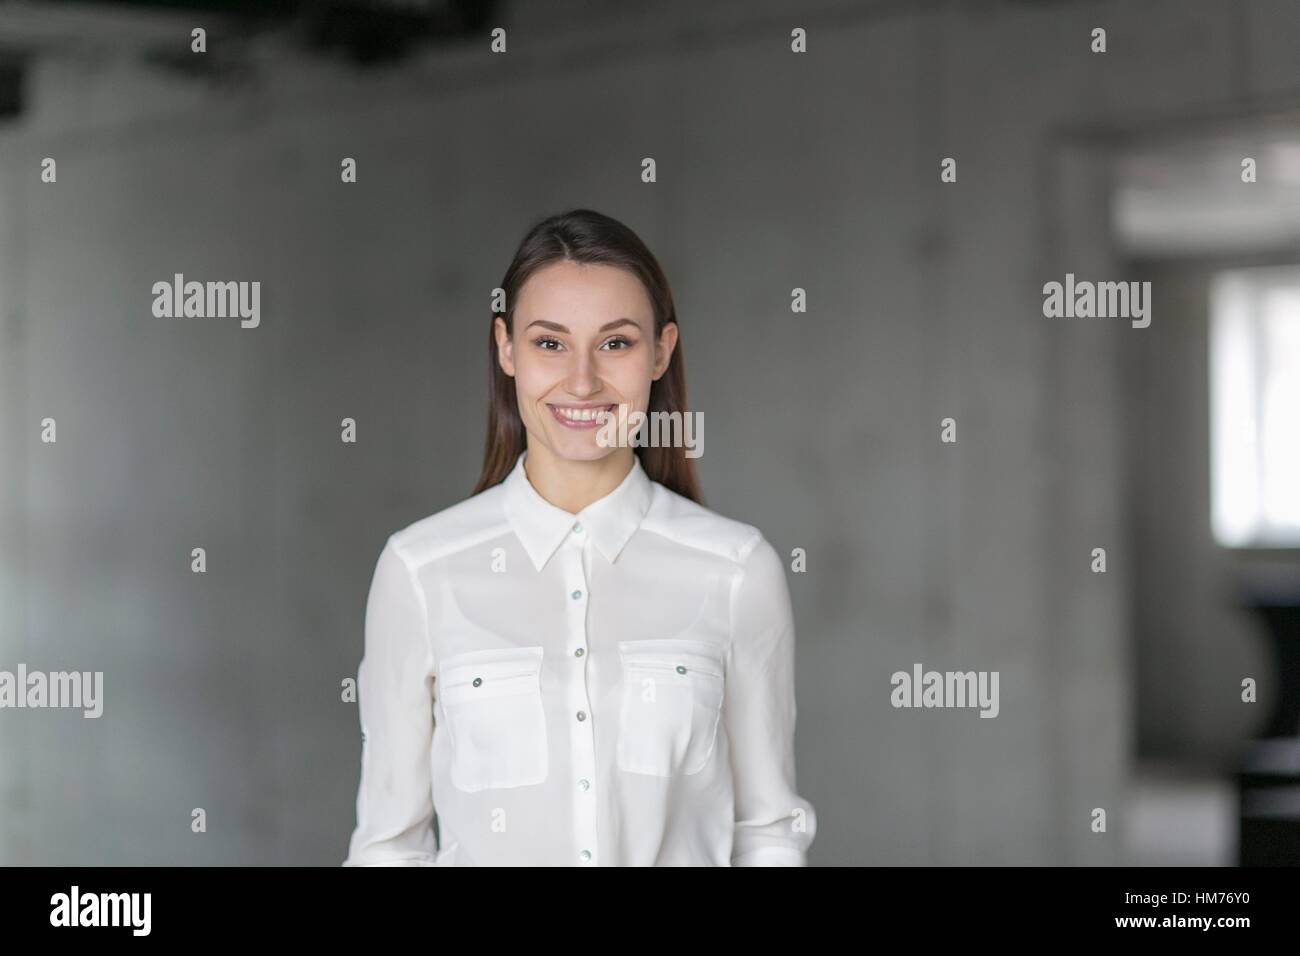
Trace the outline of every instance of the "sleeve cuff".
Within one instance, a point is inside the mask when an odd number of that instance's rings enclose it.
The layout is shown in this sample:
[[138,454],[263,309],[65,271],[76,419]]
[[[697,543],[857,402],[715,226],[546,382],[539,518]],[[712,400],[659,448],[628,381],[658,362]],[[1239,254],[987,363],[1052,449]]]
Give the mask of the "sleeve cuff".
[[748,850],[732,857],[731,866],[782,866],[803,867],[807,865],[805,852],[799,849],[791,847],[765,846]]
[[425,856],[398,858],[362,862],[349,859],[344,861],[342,866],[346,868],[361,867],[437,867],[436,858]]

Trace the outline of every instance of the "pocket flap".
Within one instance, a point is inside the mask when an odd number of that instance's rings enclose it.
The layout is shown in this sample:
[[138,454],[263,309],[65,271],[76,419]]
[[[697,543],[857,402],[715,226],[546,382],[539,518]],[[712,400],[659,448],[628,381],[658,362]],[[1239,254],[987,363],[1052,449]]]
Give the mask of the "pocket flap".
[[534,690],[539,687],[543,655],[542,646],[498,648],[473,651],[452,656],[441,662],[438,669],[438,688],[436,692],[441,693],[444,704]]
[[723,678],[723,648],[718,644],[696,639],[674,638],[662,638],[619,642],[619,648],[623,663],[631,669],[668,670],[676,673],[703,674],[718,678]]

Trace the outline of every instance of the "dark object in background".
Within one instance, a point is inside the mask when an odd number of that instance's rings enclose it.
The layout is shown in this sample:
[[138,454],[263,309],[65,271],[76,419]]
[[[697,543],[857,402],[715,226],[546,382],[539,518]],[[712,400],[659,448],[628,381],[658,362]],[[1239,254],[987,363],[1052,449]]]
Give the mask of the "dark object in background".
[[1247,748],[1237,775],[1239,798],[1239,866],[1265,866],[1300,865],[1300,737],[1280,738],[1265,738],[1252,742]]
[[1287,589],[1258,589],[1247,597],[1246,603],[1264,619],[1277,662],[1279,682],[1276,704],[1262,737],[1247,745],[1237,776],[1239,800],[1239,866],[1300,865],[1300,584]]
[[20,114],[22,110],[23,84],[24,69],[21,57],[15,56],[0,55],[0,122]]

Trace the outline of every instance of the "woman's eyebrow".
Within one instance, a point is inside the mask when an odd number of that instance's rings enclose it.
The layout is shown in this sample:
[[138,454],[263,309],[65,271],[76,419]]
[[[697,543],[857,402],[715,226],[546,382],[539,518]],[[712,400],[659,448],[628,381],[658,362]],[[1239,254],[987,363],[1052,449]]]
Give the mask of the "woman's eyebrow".
[[[539,325],[547,329],[558,332],[569,333],[569,329],[563,325],[545,320],[537,319],[527,325],[526,328],[530,328],[534,325]],[[639,328],[638,324],[634,321],[625,317],[610,322],[600,327],[599,332],[603,332],[627,324]]]

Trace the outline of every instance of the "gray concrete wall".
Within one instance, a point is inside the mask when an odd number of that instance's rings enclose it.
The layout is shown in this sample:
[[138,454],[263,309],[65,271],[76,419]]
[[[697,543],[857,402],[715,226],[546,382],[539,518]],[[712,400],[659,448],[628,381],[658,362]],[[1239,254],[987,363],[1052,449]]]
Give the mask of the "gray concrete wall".
[[[625,219],[661,257],[677,295],[692,403],[709,421],[701,478],[711,507],[760,526],[779,549],[807,548],[809,572],[790,577],[798,624],[799,786],[820,812],[812,863],[1107,863],[1119,860],[1119,833],[1090,835],[1088,810],[1121,808],[1135,740],[1127,581],[1088,573],[1089,548],[1120,538],[1123,431],[1114,367],[1128,336],[1055,324],[1041,315],[1041,285],[1074,265],[1107,262],[1099,159],[1070,152],[1068,132],[1300,94],[1293,54],[1300,18],[1293,4],[1167,1],[1145,4],[719,4],[703,21],[690,3],[638,20],[511,21],[511,54],[457,47],[373,76],[268,53],[247,85],[211,88],[109,58],[41,61],[23,125],[0,130],[0,424],[3,509],[0,663],[105,671],[106,716],[11,711],[0,723],[0,863],[338,863],[351,827],[360,748],[356,712],[338,693],[358,662],[367,579],[386,533],[468,494],[481,456],[486,298],[531,218],[579,204]],[[1001,716],[893,710],[888,675],[918,661],[931,668],[1001,671]],[[179,271],[193,278],[262,280],[263,324],[152,318],[150,285]],[[787,52],[791,25],[811,31],[808,56]],[[339,157],[359,158],[360,183],[339,185]],[[1088,53],[1089,29],[1109,29],[1111,53]],[[38,161],[59,159],[58,186],[38,183]],[[809,290],[809,314],[790,315],[792,287]],[[58,418],[58,445],[40,444],[39,421]],[[939,443],[939,419],[957,418],[958,444]],[[943,156],[959,159],[958,183],[938,182]],[[338,441],[343,416],[359,421],[358,445]],[[189,573],[189,550],[207,548],[208,574]],[[659,182],[639,182],[641,157],[657,158]],[[190,833],[191,808],[207,809],[208,833]]]

